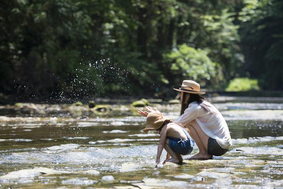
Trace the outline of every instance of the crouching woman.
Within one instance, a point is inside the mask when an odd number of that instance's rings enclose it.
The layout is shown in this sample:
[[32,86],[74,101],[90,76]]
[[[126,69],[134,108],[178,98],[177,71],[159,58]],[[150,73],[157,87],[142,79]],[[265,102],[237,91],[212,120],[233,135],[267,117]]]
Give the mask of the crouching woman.
[[147,114],[146,126],[143,130],[144,132],[148,132],[150,130],[154,130],[158,131],[160,135],[160,139],[159,144],[157,150],[156,162],[156,166],[161,163],[160,162],[160,158],[163,150],[164,148],[167,152],[166,158],[163,162],[164,165],[166,162],[170,162],[178,164],[182,164],[183,160],[182,156],[180,155],[186,155],[191,153],[193,149],[194,143],[193,139],[191,137],[187,131],[182,127],[175,123],[173,123],[172,119],[164,117],[160,112],[151,112]]

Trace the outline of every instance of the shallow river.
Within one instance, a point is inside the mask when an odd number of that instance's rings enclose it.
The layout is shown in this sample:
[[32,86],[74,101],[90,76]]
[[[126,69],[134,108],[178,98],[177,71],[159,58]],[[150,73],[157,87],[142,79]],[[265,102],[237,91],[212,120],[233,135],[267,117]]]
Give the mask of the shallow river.
[[[215,103],[227,121],[233,138],[233,148],[223,156],[204,161],[191,161],[185,160],[185,165],[177,165],[168,163],[162,167],[154,168],[158,139],[158,135],[154,133],[145,134],[141,131],[144,126],[145,118],[136,115],[104,116],[55,116],[0,115],[0,188],[125,188],[265,188],[283,188],[283,103]],[[165,115],[177,118],[179,105],[165,106],[158,106]],[[187,158],[199,151],[196,147],[191,154],[183,157]],[[162,156],[164,159],[165,151]]]

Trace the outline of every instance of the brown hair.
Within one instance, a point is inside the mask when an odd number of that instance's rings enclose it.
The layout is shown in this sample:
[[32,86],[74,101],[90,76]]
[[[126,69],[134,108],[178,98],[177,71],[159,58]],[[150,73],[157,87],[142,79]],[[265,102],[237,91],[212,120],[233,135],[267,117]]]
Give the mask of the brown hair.
[[[205,99],[203,98],[205,97],[203,97],[198,94],[191,94],[183,92],[181,95],[183,95],[181,105],[181,110],[180,114],[181,116],[184,112],[186,108],[187,109],[190,103],[194,102],[195,100],[200,106]],[[186,100],[186,96],[189,95],[190,95],[190,97],[187,102]],[[205,107],[204,108],[207,110]]]

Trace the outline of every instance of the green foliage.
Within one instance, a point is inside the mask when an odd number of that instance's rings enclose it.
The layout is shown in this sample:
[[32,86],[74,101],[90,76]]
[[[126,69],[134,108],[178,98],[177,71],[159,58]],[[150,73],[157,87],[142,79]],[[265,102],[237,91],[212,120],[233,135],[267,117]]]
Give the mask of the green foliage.
[[239,92],[246,91],[259,90],[258,81],[256,79],[242,78],[236,78],[230,81],[228,86],[225,90],[225,91],[232,92]]
[[282,32],[283,26],[283,1],[279,0],[271,0],[255,1],[249,0],[251,1],[246,1],[246,5],[243,9],[240,17],[243,22],[241,26],[242,46],[243,52],[245,52],[246,62],[246,69],[252,77],[256,77],[260,80],[259,84],[263,89],[274,90],[282,90],[283,74],[282,64],[283,62],[283,55],[282,51],[283,47],[283,36]]
[[178,77],[182,77],[191,78],[195,80],[210,80],[211,78],[216,76],[216,71],[217,63],[213,62],[207,55],[207,54],[208,53],[203,50],[199,49],[195,49],[186,45],[187,44],[183,44],[178,47],[178,49],[175,49],[170,53],[164,56],[167,56],[168,60],[172,62],[171,69],[176,75]]
[[235,13],[231,12],[230,13],[228,9],[224,9],[217,14],[202,15],[201,19],[203,23],[204,30],[209,37],[204,37],[205,40],[201,43],[204,43],[203,49],[204,47],[209,52],[209,56],[213,58],[215,61],[219,62],[223,70],[225,70],[223,74],[225,77],[227,79],[235,77],[236,73],[242,68],[244,63],[243,56],[240,51],[238,43],[240,39],[238,32],[239,26],[234,24],[235,17]]
[[235,77],[245,77],[250,74],[253,78],[257,78],[261,87],[272,89],[282,89],[283,74],[281,69],[283,58],[282,50],[283,40],[282,31],[283,2],[279,0],[222,1],[218,0],[209,1],[201,0],[193,1],[175,0],[145,1],[97,0],[40,0],[36,1],[28,0],[2,0],[0,10],[0,92],[9,94],[25,99],[55,97],[70,97],[75,98],[118,95],[166,95],[166,90],[180,84],[183,79],[195,79],[203,86],[215,88]]

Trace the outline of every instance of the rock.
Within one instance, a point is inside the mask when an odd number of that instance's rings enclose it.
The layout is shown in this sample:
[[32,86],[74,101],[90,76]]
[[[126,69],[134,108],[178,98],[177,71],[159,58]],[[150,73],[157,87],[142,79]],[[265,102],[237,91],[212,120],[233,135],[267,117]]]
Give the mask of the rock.
[[100,174],[100,172],[96,170],[89,170],[88,171],[84,171],[81,173],[85,174],[94,175],[96,176]]
[[169,105],[180,104],[180,101],[176,99],[173,99],[168,101]]
[[90,109],[91,108],[94,108],[96,106],[95,101],[89,101],[88,105]]
[[78,102],[73,103],[72,106],[83,106],[83,103],[78,101]]
[[16,103],[15,106],[15,108],[19,113],[24,114],[44,114],[45,112],[37,106],[35,104],[31,103]]
[[111,175],[105,175],[107,176],[103,176],[101,179],[102,181],[107,182],[113,182],[115,180],[113,176]]
[[32,178],[36,177],[40,175],[47,174],[64,174],[69,172],[63,171],[57,171],[52,169],[40,167],[37,167],[33,169],[25,169],[17,171],[14,171],[0,177],[0,181],[8,182],[12,180],[17,180],[22,178],[26,179],[28,178]]
[[112,110],[111,106],[109,105],[98,105],[91,109],[91,111],[96,115],[108,115]]
[[135,101],[131,104],[132,106],[137,107],[143,107],[148,106],[151,104],[145,99],[140,99],[142,100]]

